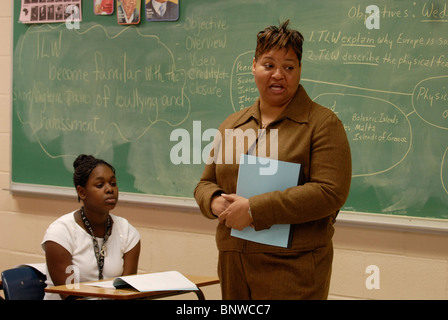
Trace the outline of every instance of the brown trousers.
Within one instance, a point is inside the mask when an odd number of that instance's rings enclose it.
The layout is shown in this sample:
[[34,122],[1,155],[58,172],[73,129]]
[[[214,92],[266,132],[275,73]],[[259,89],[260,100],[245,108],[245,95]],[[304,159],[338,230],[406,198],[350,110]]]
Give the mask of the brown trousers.
[[221,284],[222,298],[226,300],[276,300],[316,300],[327,299],[329,289],[333,256],[333,249],[331,244],[328,246],[305,252],[271,253],[250,253],[230,251],[219,251],[218,272]]

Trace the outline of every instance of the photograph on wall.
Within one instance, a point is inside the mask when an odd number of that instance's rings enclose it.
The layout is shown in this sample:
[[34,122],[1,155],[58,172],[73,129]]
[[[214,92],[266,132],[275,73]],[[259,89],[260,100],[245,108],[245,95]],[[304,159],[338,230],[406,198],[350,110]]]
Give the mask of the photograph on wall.
[[97,15],[109,15],[113,14],[114,10],[114,0],[94,0],[94,14]]
[[117,19],[118,23],[124,25],[137,24],[141,23],[140,22],[141,0],[117,0]]
[[19,20],[20,22],[29,24],[34,23],[53,23],[66,22],[67,20],[74,21],[82,21],[82,15],[81,0],[22,0],[21,5],[21,10]]
[[149,21],[177,21],[179,18],[179,0],[145,0],[145,4],[146,20]]

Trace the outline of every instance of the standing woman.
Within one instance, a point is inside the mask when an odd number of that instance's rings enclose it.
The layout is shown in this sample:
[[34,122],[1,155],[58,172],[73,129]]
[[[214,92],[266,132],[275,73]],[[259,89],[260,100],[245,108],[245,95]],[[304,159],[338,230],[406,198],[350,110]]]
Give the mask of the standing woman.
[[[288,28],[289,20],[277,27],[271,26],[258,33],[252,71],[259,93],[259,99],[250,107],[230,115],[219,127],[220,137],[225,137],[228,130],[237,130],[258,132],[265,130],[265,140],[270,142],[271,129],[278,134],[278,160],[301,164],[303,184],[281,191],[276,191],[254,196],[248,199],[235,195],[239,168],[238,163],[226,163],[222,159],[240,159],[236,153],[242,147],[233,145],[233,151],[224,141],[220,161],[209,161],[195,190],[195,198],[202,212],[207,218],[219,218],[216,235],[219,254],[218,269],[223,299],[327,299],[333,256],[332,238],[336,216],[348,197],[351,178],[351,157],[349,145],[343,125],[332,111],[312,101],[300,83],[303,36],[297,31]],[[292,224],[292,244],[289,249],[256,243],[230,236],[231,228],[240,230],[251,225],[256,231],[270,228],[273,224]],[[244,145],[246,154],[249,147]],[[234,152],[230,156],[224,152]]]
[[[61,285],[73,282],[73,278],[80,282],[109,278],[137,273],[138,262],[140,251],[140,236],[138,232],[126,219],[108,213],[115,208],[118,200],[118,187],[114,168],[105,161],[89,155],[80,155],[73,164],[75,170],[73,178],[78,196],[78,201],[82,200],[83,205],[80,209],[62,216],[52,223],[47,230],[41,245],[45,251],[47,267],[47,285]],[[59,299],[58,295],[52,295],[47,293],[45,299]]]

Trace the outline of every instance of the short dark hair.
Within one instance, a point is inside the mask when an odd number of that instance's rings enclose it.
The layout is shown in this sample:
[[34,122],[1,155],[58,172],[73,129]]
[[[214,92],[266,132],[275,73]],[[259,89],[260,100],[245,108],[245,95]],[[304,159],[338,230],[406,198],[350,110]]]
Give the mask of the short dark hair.
[[273,49],[279,50],[285,48],[287,49],[292,48],[296,54],[298,58],[300,64],[301,64],[302,54],[302,48],[304,40],[303,36],[299,31],[287,28],[290,21],[289,19],[282,23],[281,23],[279,27],[273,26],[268,27],[261,31],[257,35],[257,44],[255,54],[255,60],[257,61],[260,56],[265,53]]
[[[80,154],[75,160],[73,164],[74,169],[73,180],[75,187],[80,186],[85,187],[91,173],[98,165],[105,165],[109,167],[115,175],[115,168],[104,160],[95,158],[94,156],[90,155]],[[78,199],[79,202],[79,196]]]

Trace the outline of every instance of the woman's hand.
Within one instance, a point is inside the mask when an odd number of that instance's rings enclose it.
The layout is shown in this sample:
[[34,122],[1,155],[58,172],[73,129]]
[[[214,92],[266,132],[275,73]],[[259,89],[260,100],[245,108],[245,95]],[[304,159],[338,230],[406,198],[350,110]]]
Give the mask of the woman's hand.
[[218,215],[219,221],[227,226],[227,227],[236,229],[237,230],[241,230],[247,227],[247,226],[251,226],[253,221],[251,216],[249,213],[249,200],[235,194],[228,195],[223,193],[221,196],[226,202],[227,208]]
[[230,202],[220,195],[217,195],[213,197],[211,201],[211,208],[212,212],[215,216],[219,217],[223,211],[225,211],[230,204]]

